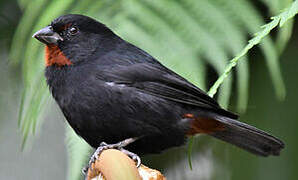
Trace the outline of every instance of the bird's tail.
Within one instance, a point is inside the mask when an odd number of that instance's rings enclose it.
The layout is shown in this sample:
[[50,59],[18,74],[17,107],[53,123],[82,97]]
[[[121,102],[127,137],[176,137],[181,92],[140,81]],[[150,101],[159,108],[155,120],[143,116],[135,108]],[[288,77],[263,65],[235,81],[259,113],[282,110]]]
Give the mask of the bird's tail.
[[216,131],[209,133],[209,135],[237,146],[241,148],[257,155],[264,156],[275,155],[279,155],[282,148],[284,148],[284,143],[277,138],[265,132],[247,124],[238,121],[230,118],[224,117],[219,117],[215,119],[223,124],[224,128],[222,130]]
[[231,118],[222,116],[218,116],[214,118],[201,118],[195,117],[191,114],[186,114],[185,117],[192,119],[191,129],[186,133],[189,135],[194,135],[198,133],[202,133],[210,135],[214,137],[232,144],[257,155],[264,156],[275,155],[279,155],[282,148],[284,148],[284,143],[277,138],[265,132],[247,124],[243,123]]

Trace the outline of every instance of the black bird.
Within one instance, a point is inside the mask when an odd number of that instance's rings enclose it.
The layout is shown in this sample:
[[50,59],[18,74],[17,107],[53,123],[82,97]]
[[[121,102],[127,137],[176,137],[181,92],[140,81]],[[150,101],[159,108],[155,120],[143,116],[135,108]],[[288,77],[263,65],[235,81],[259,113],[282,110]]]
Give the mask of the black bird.
[[95,148],[105,144],[100,143],[114,144],[125,140],[126,149],[138,154],[157,153],[169,148],[183,145],[188,137],[199,133],[209,135],[227,142],[260,156],[278,155],[284,146],[282,141],[267,133],[254,127],[238,121],[238,116],[221,108],[217,102],[200,89],[164,66],[153,57],[141,49],[123,40],[103,24],[91,18],[82,15],[68,14],[57,18],[48,26],[32,35],[46,45],[45,62],[46,66],[45,75],[52,94],[70,125],[78,135]]

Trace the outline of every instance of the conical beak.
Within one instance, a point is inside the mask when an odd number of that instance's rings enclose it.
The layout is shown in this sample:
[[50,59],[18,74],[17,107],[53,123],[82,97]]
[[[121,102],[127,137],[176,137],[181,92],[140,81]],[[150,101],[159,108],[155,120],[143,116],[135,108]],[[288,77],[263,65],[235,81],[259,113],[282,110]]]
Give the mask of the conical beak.
[[35,33],[34,34],[32,37],[35,38],[41,42],[48,45],[49,44],[56,44],[57,46],[58,42],[59,41],[63,41],[63,39],[58,33],[54,32],[52,26],[48,26],[40,30]]

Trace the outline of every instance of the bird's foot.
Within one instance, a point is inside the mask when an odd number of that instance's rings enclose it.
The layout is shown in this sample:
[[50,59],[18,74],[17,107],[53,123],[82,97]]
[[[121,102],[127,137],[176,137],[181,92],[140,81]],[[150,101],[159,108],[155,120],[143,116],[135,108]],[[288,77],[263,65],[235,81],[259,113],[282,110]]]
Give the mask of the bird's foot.
[[140,157],[136,154],[127,150],[126,150],[122,148],[122,149],[119,150],[124,153],[128,156],[133,160],[135,161],[137,169],[141,164],[141,160]]
[[124,149],[124,147],[132,143],[138,139],[139,138],[129,138],[115,144],[108,144],[104,142],[102,142],[98,148],[96,150],[91,157],[89,161],[88,166],[82,169],[83,174],[86,174],[88,170],[91,166],[91,164],[95,162],[103,151],[109,149],[117,149],[122,152],[124,153],[136,162],[137,167],[139,167],[141,163],[141,160],[138,155],[129,151]]

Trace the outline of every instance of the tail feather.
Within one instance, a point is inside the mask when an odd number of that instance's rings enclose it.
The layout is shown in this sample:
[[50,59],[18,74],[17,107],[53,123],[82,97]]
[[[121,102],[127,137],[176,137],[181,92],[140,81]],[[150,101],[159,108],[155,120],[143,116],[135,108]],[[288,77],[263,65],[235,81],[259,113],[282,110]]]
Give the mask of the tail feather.
[[265,132],[247,124],[238,121],[230,118],[224,117],[219,117],[215,119],[224,124],[225,128],[224,130],[214,132],[209,134],[214,137],[232,144],[257,155],[264,156],[275,155],[279,155],[282,148],[284,148],[284,143],[277,138]]

